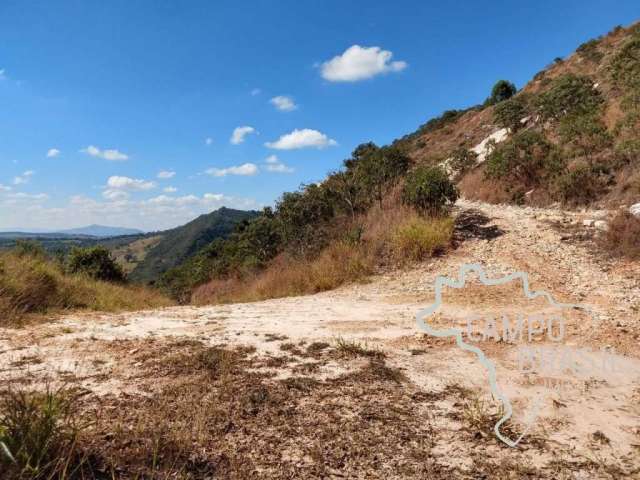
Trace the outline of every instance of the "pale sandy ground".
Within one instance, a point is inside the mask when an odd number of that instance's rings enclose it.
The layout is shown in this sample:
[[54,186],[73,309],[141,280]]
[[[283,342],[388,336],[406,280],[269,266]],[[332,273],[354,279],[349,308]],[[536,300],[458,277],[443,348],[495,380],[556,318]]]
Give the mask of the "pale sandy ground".
[[[339,337],[379,347],[388,355],[387,364],[401,368],[411,381],[426,391],[436,392],[453,383],[473,388],[492,405],[499,405],[490,395],[486,372],[472,353],[463,352],[454,344],[422,334],[415,324],[415,313],[433,301],[433,285],[436,275],[455,276],[461,263],[481,263],[492,277],[520,270],[529,272],[533,289],[545,289],[562,301],[588,304],[595,313],[594,319],[574,312],[569,316],[566,343],[574,346],[613,347],[623,370],[606,377],[596,372],[579,377],[563,376],[571,382],[558,392],[543,388],[537,375],[524,376],[516,368],[516,346],[490,341],[478,344],[496,364],[499,385],[513,402],[515,419],[523,422],[532,400],[541,394],[541,410],[530,428],[530,435],[543,437],[565,454],[615,462],[630,470],[640,467],[640,360],[638,355],[640,336],[640,266],[636,263],[606,259],[584,244],[565,239],[570,228],[579,228],[587,214],[475,204],[462,201],[459,209],[481,209],[505,234],[493,239],[470,238],[445,257],[434,259],[409,271],[380,275],[367,284],[349,286],[326,293],[252,303],[204,307],[175,307],[158,310],[119,314],[73,314],[50,323],[17,330],[0,329],[0,379],[38,382],[72,377],[95,395],[136,390],[136,384],[127,381],[136,365],[104,346],[122,339],[189,337],[212,343],[254,345],[259,353],[278,353],[279,342],[269,335],[286,335],[288,342],[334,341]],[[469,312],[477,310],[499,312],[532,306],[523,299],[519,286],[510,285],[500,291],[476,285],[461,292],[451,292],[440,315],[433,319],[435,325],[445,326]],[[450,441],[438,445],[433,452],[447,461],[464,464],[469,446],[459,444],[453,431]],[[325,378],[340,374],[343,367],[329,363],[316,374]],[[555,455],[552,450],[530,454],[533,464],[543,464]],[[450,423],[442,412],[434,412],[435,426],[446,430]],[[487,449],[488,455],[509,455],[509,449]],[[481,438],[473,448],[484,448]],[[411,350],[425,350],[416,356]],[[286,367],[279,375],[287,376]],[[444,403],[442,411],[452,406]]]

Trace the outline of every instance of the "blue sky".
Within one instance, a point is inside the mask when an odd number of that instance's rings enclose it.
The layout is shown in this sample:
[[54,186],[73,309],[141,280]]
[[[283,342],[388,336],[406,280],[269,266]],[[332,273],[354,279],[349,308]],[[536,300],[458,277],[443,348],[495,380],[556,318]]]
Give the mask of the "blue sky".
[[555,57],[569,55],[581,42],[638,19],[638,1],[539,1],[535,2],[319,1],[226,2],[198,1],[35,1],[1,0],[0,9],[0,228],[64,228],[96,223],[154,230],[175,226],[222,205],[247,209],[272,204],[282,192],[319,179],[338,166],[360,142],[373,141],[382,145],[409,132],[443,110],[481,103],[496,80],[505,77],[520,87]]

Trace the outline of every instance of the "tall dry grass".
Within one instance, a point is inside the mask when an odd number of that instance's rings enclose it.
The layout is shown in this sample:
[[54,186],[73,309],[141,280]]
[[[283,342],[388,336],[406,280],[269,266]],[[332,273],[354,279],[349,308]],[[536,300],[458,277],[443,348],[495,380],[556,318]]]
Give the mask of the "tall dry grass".
[[0,254],[0,325],[18,323],[31,316],[58,313],[67,310],[83,309],[99,311],[111,311],[133,310],[171,305],[171,301],[156,291],[142,287],[97,281],[82,275],[66,275],[58,264],[39,255],[20,254],[16,252],[5,252]]
[[[375,271],[403,266],[431,257],[445,251],[450,245],[453,232],[453,219],[448,217],[424,218],[411,209],[397,204],[391,208],[385,204],[371,208],[367,214],[357,218],[343,228],[347,233],[331,242],[316,258],[310,259],[295,258],[285,254],[278,257],[264,270],[251,275],[213,280],[197,288],[192,295],[192,302],[196,304],[222,303],[252,301],[314,293],[334,289],[345,284],[364,281]],[[363,234],[356,240],[351,233],[356,229]]]

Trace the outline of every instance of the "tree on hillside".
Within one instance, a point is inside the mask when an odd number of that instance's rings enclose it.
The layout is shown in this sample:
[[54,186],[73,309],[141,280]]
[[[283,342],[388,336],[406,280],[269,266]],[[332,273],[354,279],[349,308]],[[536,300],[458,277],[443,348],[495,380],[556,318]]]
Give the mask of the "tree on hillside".
[[508,99],[516,94],[517,90],[514,84],[506,80],[497,80],[492,89],[491,94],[486,103],[489,105],[493,105]]
[[115,282],[121,282],[125,280],[125,275],[122,269],[111,256],[109,250],[99,244],[98,246],[87,248],[82,248],[76,247],[71,251],[67,260],[67,270],[71,273],[85,274],[92,278],[99,280]]
[[413,170],[406,180],[403,188],[402,197],[404,203],[412,206],[423,213],[434,215],[439,215],[445,210],[448,204],[456,201],[458,197],[458,192],[455,186],[451,181],[445,171],[439,167],[432,167],[420,166]]

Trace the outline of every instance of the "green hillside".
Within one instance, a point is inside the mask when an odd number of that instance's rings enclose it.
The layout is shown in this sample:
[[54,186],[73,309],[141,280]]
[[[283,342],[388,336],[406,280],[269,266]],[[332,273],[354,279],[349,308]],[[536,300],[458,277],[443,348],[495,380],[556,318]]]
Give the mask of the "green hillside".
[[164,272],[179,265],[217,238],[226,238],[238,223],[256,217],[258,212],[236,210],[223,207],[213,212],[202,215],[190,222],[182,226],[162,232],[162,239],[146,255],[130,274],[130,280],[143,283],[153,283]]

